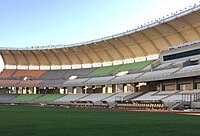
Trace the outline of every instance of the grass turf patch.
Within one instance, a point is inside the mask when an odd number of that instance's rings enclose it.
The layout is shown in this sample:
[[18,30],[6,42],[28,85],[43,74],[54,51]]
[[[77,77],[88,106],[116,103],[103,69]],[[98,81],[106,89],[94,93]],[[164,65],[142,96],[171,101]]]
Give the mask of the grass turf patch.
[[181,115],[166,113],[149,113],[135,112],[121,111],[103,110],[81,109],[75,109],[53,108],[36,107],[18,106],[0,106],[0,135],[5,136],[57,136],[55,135],[64,136],[123,136],[163,136],[186,136],[190,135],[195,136],[199,136],[200,132],[199,126],[200,126],[200,116],[193,116]]

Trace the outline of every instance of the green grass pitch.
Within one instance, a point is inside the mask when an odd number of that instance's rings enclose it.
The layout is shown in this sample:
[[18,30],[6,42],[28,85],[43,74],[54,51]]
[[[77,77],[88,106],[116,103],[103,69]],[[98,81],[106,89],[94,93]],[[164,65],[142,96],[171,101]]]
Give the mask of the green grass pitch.
[[200,116],[196,116],[182,115],[167,113],[145,113],[139,112],[117,111],[110,110],[80,109],[51,108],[37,107],[15,106],[4,106],[0,105],[0,136],[200,136]]

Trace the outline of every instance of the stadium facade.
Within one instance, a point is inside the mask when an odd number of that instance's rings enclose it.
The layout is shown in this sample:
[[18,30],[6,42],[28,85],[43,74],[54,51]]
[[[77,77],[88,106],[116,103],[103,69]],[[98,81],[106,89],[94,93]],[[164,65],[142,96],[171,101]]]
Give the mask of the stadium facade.
[[37,103],[55,104],[59,104],[71,106],[97,106],[110,107],[133,108],[150,108],[165,109],[184,108],[188,107],[193,108],[200,108],[200,79],[199,75],[200,61],[200,5],[194,5],[193,7],[147,24],[138,28],[123,33],[87,42],[77,44],[22,48],[1,48],[0,52],[4,66],[3,70],[0,75],[0,85],[1,89],[0,100],[2,103],[39,104]]

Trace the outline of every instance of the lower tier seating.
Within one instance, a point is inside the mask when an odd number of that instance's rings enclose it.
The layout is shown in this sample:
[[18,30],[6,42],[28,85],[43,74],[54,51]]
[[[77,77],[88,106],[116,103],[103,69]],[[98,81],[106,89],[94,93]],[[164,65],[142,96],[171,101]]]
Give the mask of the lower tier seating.
[[35,100],[35,101],[42,102],[50,102],[55,100],[65,95],[62,94],[46,94],[42,96]]
[[15,98],[15,101],[31,101],[41,96],[43,94],[22,94],[18,96]]

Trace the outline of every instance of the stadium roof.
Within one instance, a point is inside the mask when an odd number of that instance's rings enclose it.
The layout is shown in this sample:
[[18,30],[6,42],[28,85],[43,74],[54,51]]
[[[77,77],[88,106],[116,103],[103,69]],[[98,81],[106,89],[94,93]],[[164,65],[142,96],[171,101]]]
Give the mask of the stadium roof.
[[140,57],[147,56],[155,54],[159,54],[163,50],[167,50],[171,46],[184,43],[189,42],[200,39],[200,5],[196,5],[188,9],[159,20],[129,31],[111,36],[87,42],[69,45],[65,45],[45,46],[41,47],[21,48],[1,48],[0,53],[4,61],[5,65],[15,65],[38,66],[45,65],[43,66],[62,65],[69,65],[80,64],[95,63],[127,59]]

